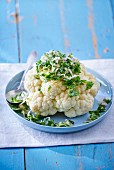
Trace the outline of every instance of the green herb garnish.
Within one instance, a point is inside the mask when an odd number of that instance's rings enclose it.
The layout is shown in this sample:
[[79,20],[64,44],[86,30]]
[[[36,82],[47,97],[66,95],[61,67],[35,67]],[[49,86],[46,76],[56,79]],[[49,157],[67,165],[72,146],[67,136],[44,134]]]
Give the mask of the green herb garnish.
[[47,117],[43,118],[43,117],[37,114],[32,113],[29,108],[27,104],[26,103],[25,101],[24,103],[16,105],[12,104],[10,104],[10,106],[12,109],[13,110],[17,113],[20,114],[22,114],[26,120],[31,121],[38,124],[47,126],[58,127],[69,127],[74,125],[74,122],[70,120],[67,119],[63,122],[55,123],[54,120],[49,117]]
[[51,87],[50,85],[48,88],[48,91],[50,91]]
[[85,122],[86,123],[88,123],[97,119],[101,116],[101,113],[106,111],[106,107],[108,103],[109,104],[111,100],[109,99],[104,98],[103,100],[99,105],[97,109],[98,110],[90,111],[89,112],[90,116],[89,117]]
[[23,97],[21,96],[24,94],[20,93],[15,96],[11,96],[13,97],[9,98],[9,102],[10,101],[13,103],[18,103],[23,101]]
[[41,76],[43,76],[45,80],[45,82],[53,80],[63,81],[63,85],[66,86],[67,89],[69,89],[68,91],[68,95],[71,97],[79,95],[78,91],[77,93],[75,87],[77,86],[86,84],[86,90],[90,89],[93,85],[94,83],[90,81],[85,80],[81,80],[79,75],[81,72],[81,66],[79,61],[74,58],[72,54],[71,54],[67,56],[59,51],[53,51],[52,49],[52,51],[45,53],[43,57],[45,58],[40,60],[36,63],[36,70],[37,74],[35,77],[37,78]]
[[35,77],[33,78],[39,79],[39,75],[37,74],[33,76]]
[[41,87],[40,88],[39,86],[38,91],[41,92]]
[[43,125],[50,126],[54,127],[55,125],[54,120],[50,119],[50,117],[47,117],[37,122],[38,124]]
[[26,120],[35,122],[36,123],[40,120],[40,116],[37,114],[35,115],[31,113],[32,114],[27,114],[29,113],[25,114],[25,116]]
[[63,122],[60,122],[55,125],[58,127],[66,127],[73,126],[74,125],[74,121],[72,121],[67,119]]
[[104,98],[103,101],[108,104],[110,103],[111,99]]
[[77,90],[70,89],[68,94],[70,97],[77,96],[80,94],[76,91]]
[[95,84],[91,81],[87,81],[86,84],[86,90],[89,90],[91,88],[93,88],[91,87]]
[[63,122],[55,123],[54,120],[49,117],[43,118],[42,117],[38,115],[34,116],[33,114],[28,114],[30,115],[26,115],[26,119],[30,121],[32,121],[38,124],[47,126],[58,127],[69,127],[74,125],[74,122],[70,120],[67,119]]

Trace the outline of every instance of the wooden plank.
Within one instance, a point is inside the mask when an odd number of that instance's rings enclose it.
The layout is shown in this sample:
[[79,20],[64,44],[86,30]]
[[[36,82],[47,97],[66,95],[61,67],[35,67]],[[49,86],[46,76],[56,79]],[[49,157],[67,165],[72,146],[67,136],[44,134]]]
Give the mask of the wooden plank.
[[[50,49],[59,49],[59,50],[67,53],[72,52],[81,59],[105,58],[113,58],[114,50],[113,43],[114,45],[114,39],[113,24],[112,13],[109,0],[101,1],[97,0],[95,1],[91,0],[81,1],[80,0],[76,1],[72,0],[69,3],[69,0],[64,0],[54,1],[50,0],[46,1],[35,1],[33,2],[30,1],[26,9],[26,1],[20,1],[20,13],[24,18],[23,22],[20,23],[21,53],[22,61],[26,62],[26,58],[29,52],[34,49],[37,49],[40,57],[45,51],[47,51]],[[103,16],[105,12],[105,17]]]
[[113,58],[114,56],[114,45],[113,47],[114,41],[114,32],[112,12],[110,2],[109,0],[105,0],[98,1],[100,0],[94,1],[90,0],[92,1],[92,3],[88,3],[88,5],[90,9],[93,8],[93,19],[96,35],[97,41],[98,55],[103,58]]
[[[106,169],[110,170],[114,169],[114,143],[112,144],[104,144],[86,145],[70,146],[58,147],[38,148],[26,149],[26,168],[27,170],[31,169],[33,170],[40,169],[38,170],[49,169],[51,170],[56,169],[65,169],[63,168],[70,170],[70,169],[75,170],[76,168],[85,170],[89,168],[89,170],[100,169]],[[9,170],[17,170],[24,169],[24,160],[23,149],[0,149],[0,169]]]
[[75,151],[75,147],[73,146],[65,146],[63,147],[54,147],[42,148],[26,149],[26,166],[27,170],[37,170],[35,169],[42,170],[60,170],[64,169],[71,170],[76,170],[76,164]]
[[64,51],[63,41],[63,37],[62,35],[60,21],[59,12],[59,8],[58,1],[49,0],[35,1],[37,0],[30,1],[27,0],[23,1],[19,1],[19,5],[20,9],[19,8],[20,14],[23,18],[23,20],[20,24],[20,36],[21,56],[21,61],[24,62],[25,62],[28,54],[33,50],[37,50],[39,57],[45,52],[50,50],[51,49],[59,50]]
[[110,3],[112,11],[113,23],[114,21],[114,0],[110,0]]
[[103,169],[110,170],[114,169],[114,143],[110,144],[95,144],[85,145],[81,145],[77,147],[76,148],[77,157],[78,155],[80,158],[77,166],[80,166],[80,169],[84,169],[85,170],[89,168],[89,170]]
[[24,153],[23,149],[19,148],[21,149],[17,148],[19,149],[0,149],[0,170],[24,170]]
[[63,28],[66,39],[65,41],[66,43],[66,51],[70,51],[74,53],[79,59],[83,59],[104,58],[113,58],[114,50],[113,43],[114,45],[114,36],[113,25],[112,14],[109,0],[100,0],[102,1],[96,0],[97,1],[89,0],[81,1],[79,0],[75,1],[71,0],[69,3],[69,0],[61,0],[59,1],[60,7],[60,16],[64,22]]
[[65,45],[66,49],[65,52],[71,52],[75,54],[79,59],[89,59],[91,58],[91,54],[95,53],[94,52],[92,45],[92,42],[90,30],[88,28],[88,10],[86,5],[86,1],[79,1],[81,0],[75,1],[71,0],[70,2],[67,0],[61,0],[59,1],[60,11],[60,17],[65,19],[61,19],[64,21],[63,34],[65,34]]
[[47,169],[51,170],[55,169],[59,170],[60,169],[74,170],[78,169],[82,170],[87,170],[106,169],[110,170],[114,169],[114,143],[110,144],[94,144],[86,145],[68,146],[54,147],[42,148],[36,149],[38,148],[30,149],[26,149],[26,166],[27,170],[34,170],[39,169],[43,170]]
[[15,2],[14,0],[10,1],[7,0],[7,1],[2,0],[0,3],[0,62],[3,63],[11,62],[15,63],[13,62],[18,62],[18,55],[17,40],[16,23],[14,22],[15,6]]

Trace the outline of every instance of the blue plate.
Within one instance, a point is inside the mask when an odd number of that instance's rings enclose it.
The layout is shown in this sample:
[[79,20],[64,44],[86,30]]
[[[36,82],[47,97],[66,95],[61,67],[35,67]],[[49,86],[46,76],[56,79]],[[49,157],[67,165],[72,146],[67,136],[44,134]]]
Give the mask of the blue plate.
[[[92,70],[87,68],[87,72],[88,72],[95,76],[97,80],[97,81],[101,83],[101,86],[99,91],[96,97],[95,96],[94,105],[92,109],[92,110],[96,110],[98,106],[98,103],[104,99],[105,98],[110,98],[111,100],[110,104],[107,105],[105,113],[104,111],[99,118],[89,123],[84,123],[87,119],[89,117],[89,113],[87,113],[81,116],[74,118],[69,119],[73,121],[75,121],[74,126],[70,127],[53,127],[41,125],[35,123],[27,120],[22,116],[15,112],[11,109],[13,114],[19,118],[19,120],[28,126],[38,130],[53,133],[68,133],[80,131],[91,127],[99,122],[105,118],[105,117],[108,113],[112,105],[113,92],[111,84],[101,75],[98,73]],[[5,94],[9,91],[14,89],[18,86],[20,81],[23,74],[23,72],[21,72],[19,73],[13,77],[7,85],[6,89]],[[62,114],[57,114],[51,117],[56,123],[60,121],[64,121],[67,117],[65,115],[61,113]]]

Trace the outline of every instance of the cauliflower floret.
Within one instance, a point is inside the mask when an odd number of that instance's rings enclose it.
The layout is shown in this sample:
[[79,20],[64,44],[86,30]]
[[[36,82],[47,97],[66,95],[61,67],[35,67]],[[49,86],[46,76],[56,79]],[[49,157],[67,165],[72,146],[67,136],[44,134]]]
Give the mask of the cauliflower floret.
[[58,111],[63,112],[64,112],[64,114],[68,117],[74,117],[85,114],[86,113],[90,110],[91,110],[93,105],[94,99],[92,95],[88,93],[86,94],[82,94],[79,96],[72,97],[72,98],[68,96],[68,93],[67,92],[63,94],[65,95],[61,96],[61,95],[56,97],[57,101],[56,102],[56,107]]
[[60,81],[56,81],[52,80],[52,81],[42,83],[42,85],[41,90],[44,95],[47,96],[52,99],[56,99],[54,98],[61,93],[61,92],[66,90],[66,87],[62,85],[62,82]]
[[36,73],[35,66],[30,70],[28,71],[25,77],[24,86],[25,90],[27,90],[29,92],[34,92],[39,90],[37,89],[40,89],[42,82],[40,79],[36,79],[35,77]]
[[[29,94],[27,99],[26,100],[28,105],[32,111],[40,115],[45,116],[52,115],[56,114],[57,111],[62,112],[68,117],[74,117],[82,115],[86,113],[92,109],[94,102],[94,98],[98,92],[100,85],[97,81],[95,77],[89,73],[86,72],[86,70],[85,66],[75,59],[71,55],[65,58],[65,56],[59,52],[57,51],[50,51],[42,56],[40,61],[38,61],[37,66],[38,66],[36,71],[36,66],[35,66],[30,70],[28,72],[25,77],[24,86],[26,90],[27,90]],[[71,92],[70,96],[69,92]]]
[[89,80],[93,82],[94,84],[91,89],[89,89],[90,94],[94,95],[92,96],[95,97],[100,87],[100,83],[97,82],[95,77],[89,73],[86,73],[86,75],[88,79]]
[[37,91],[38,92],[30,93],[29,94],[29,95],[27,99],[27,103],[30,107],[31,110],[36,113],[43,116],[52,115],[54,115],[57,111],[57,109],[55,107],[55,101],[50,99],[46,96],[44,96],[41,92]]

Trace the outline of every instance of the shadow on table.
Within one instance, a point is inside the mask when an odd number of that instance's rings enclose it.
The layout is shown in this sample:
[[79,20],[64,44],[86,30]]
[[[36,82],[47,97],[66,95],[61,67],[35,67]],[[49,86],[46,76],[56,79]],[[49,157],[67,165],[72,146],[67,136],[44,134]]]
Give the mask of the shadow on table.
[[[84,133],[87,133],[86,130],[80,131],[82,132],[78,132],[67,134],[59,134],[47,133],[36,130],[26,126],[27,125],[23,125],[24,128],[29,134],[33,139],[33,145],[29,146],[32,147],[44,147],[42,148],[46,149],[59,153],[66,155],[78,155],[80,151],[80,145],[77,144],[77,145],[74,143],[79,143],[81,137],[82,139],[81,143],[83,141]],[[87,146],[86,144],[85,147]]]

